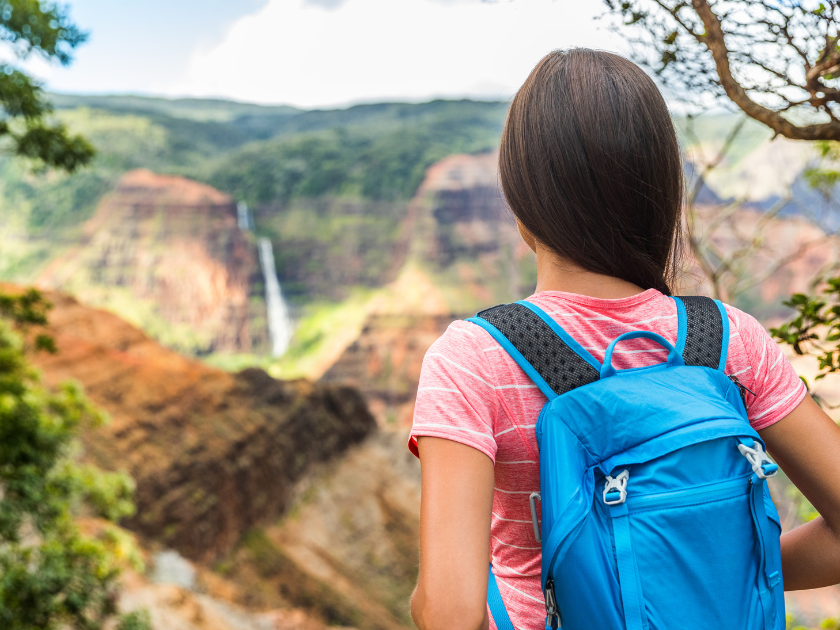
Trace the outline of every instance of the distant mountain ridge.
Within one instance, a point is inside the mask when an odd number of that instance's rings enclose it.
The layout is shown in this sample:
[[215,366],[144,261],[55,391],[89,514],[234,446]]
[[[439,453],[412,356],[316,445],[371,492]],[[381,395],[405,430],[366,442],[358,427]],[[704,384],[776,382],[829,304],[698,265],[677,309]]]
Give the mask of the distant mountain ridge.
[[242,102],[226,99],[198,98],[171,98],[125,94],[106,95],[95,95],[52,93],[47,93],[47,98],[56,109],[71,109],[83,107],[115,111],[159,113],[174,117],[200,121],[227,122],[243,115],[293,115],[304,111],[294,107],[283,105],[271,106]]

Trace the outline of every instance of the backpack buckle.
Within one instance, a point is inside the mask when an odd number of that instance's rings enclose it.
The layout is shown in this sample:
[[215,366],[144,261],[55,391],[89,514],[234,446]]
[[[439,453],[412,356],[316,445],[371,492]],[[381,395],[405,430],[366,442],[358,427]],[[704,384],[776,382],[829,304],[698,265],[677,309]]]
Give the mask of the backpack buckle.
[[603,493],[603,500],[606,505],[617,505],[625,502],[627,493],[626,489],[630,471],[626,469],[615,477],[610,476],[606,476],[606,481]]
[[778,471],[778,465],[771,460],[765,451],[761,443],[757,441],[753,441],[753,446],[752,448],[741,442],[738,446],[739,452],[746,457],[757,477],[763,479],[775,476]]

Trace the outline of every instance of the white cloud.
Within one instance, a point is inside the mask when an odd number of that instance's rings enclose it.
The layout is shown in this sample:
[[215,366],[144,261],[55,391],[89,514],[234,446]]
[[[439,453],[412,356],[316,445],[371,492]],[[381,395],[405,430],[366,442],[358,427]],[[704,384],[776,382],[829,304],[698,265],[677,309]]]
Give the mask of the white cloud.
[[317,6],[330,10],[339,8],[341,5],[345,4],[347,0],[304,0],[304,3],[308,5]]
[[478,0],[344,0],[271,0],[262,10],[234,22],[222,43],[208,50],[194,52],[185,75],[165,88],[170,95],[222,96],[248,101],[291,104],[307,107],[338,105],[352,102],[391,99],[423,99],[438,96],[510,97],[539,59],[552,49],[579,46],[616,50],[621,49],[621,41],[592,18],[604,9],[598,0],[524,0],[489,2]]

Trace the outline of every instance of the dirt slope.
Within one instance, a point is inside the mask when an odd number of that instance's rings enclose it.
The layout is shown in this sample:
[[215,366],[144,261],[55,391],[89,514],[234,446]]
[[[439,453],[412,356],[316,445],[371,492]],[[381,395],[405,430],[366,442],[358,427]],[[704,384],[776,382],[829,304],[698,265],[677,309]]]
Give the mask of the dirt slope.
[[169,351],[110,313],[81,305],[74,298],[51,292],[46,295],[55,306],[50,315],[49,332],[56,338],[57,355],[38,354],[35,362],[51,385],[69,378],[81,382],[93,402],[110,413],[113,422],[85,437],[86,456],[108,469],[127,469],[137,482],[138,514],[125,524],[132,529],[195,560],[209,561],[229,551],[251,527],[272,521],[286,509],[294,483],[314,463],[326,461],[367,435],[375,424],[360,394],[351,388],[275,380],[256,368],[231,375]]

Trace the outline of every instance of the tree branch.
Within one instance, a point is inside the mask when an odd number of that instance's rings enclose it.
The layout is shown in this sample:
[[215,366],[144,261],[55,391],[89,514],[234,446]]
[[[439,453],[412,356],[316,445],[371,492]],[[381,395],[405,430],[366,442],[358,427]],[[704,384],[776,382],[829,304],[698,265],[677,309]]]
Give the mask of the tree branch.
[[715,14],[706,0],[692,0],[692,6],[705,27],[705,34],[695,36],[698,41],[706,46],[713,58],[721,86],[730,99],[749,116],[768,126],[777,134],[791,139],[806,140],[840,140],[840,122],[832,121],[825,123],[798,126],[785,119],[781,114],[754,101],[743,87],[733,76],[729,61],[729,52],[726,45],[723,29],[719,17]]

